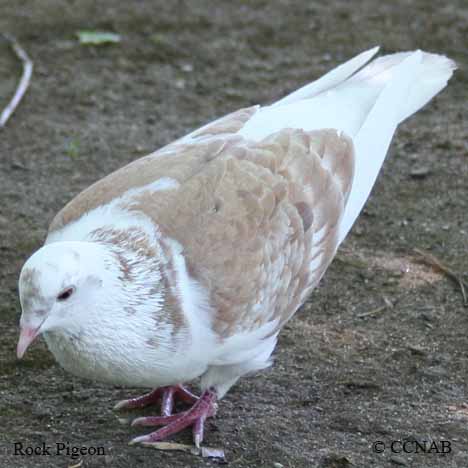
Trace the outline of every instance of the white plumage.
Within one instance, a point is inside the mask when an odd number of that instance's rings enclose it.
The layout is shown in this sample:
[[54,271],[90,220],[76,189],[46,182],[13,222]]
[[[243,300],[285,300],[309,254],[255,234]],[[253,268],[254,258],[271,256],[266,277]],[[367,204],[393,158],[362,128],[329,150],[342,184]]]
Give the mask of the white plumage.
[[[268,366],[281,327],[305,300],[317,284],[361,210],[378,175],[397,125],[425,104],[446,85],[456,66],[443,56],[421,52],[399,53],[379,58],[362,68],[377,52],[377,47],[361,54],[312,83],[269,106],[244,109],[213,122],[153,154],[132,163],[91,186],[72,201],[54,218],[46,243],[24,264],[19,283],[22,310],[19,358],[37,335],[43,333],[51,351],[62,366],[77,375],[106,382],[164,388],[141,399],[125,401],[118,406],[135,407],[163,397],[164,428],[135,441],[153,442],[193,424],[195,441],[198,445],[203,437],[203,421],[216,412],[216,402],[242,374]],[[178,384],[200,377],[203,396],[197,401]],[[195,406],[178,416],[170,415],[174,394]],[[138,418],[136,424],[156,424],[154,418]]]

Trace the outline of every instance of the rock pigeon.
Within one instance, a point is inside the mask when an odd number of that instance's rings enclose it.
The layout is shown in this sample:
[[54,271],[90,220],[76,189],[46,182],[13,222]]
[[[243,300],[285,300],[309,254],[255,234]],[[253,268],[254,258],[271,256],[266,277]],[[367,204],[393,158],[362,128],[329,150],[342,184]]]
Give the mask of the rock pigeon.
[[[19,291],[22,310],[17,354],[19,359],[40,333],[60,365],[77,376],[118,385],[156,389],[145,395],[120,402],[115,408],[137,408],[160,402],[162,415],[136,418],[132,425],[163,426],[154,432],[133,439],[132,443],[153,444],[191,425],[196,446],[203,441],[205,419],[216,414],[218,402],[241,376],[269,366],[279,332],[317,285],[368,198],[398,124],[417,111],[446,85],[456,66],[446,57],[420,51],[396,53],[372,60],[379,48],[374,48],[351,59],[320,78],[271,105],[244,108],[219,119],[99,180],[68,203],[53,219],[44,245],[27,260],[19,277]],[[202,394],[197,398],[184,385],[198,378]],[[191,405],[186,411],[173,413],[175,400]]]

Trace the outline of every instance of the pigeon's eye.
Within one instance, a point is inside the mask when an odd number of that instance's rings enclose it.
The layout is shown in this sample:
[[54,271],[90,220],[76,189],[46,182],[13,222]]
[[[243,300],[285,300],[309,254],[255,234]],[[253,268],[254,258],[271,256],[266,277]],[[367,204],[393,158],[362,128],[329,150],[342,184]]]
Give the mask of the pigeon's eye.
[[75,288],[71,287],[64,290],[57,296],[57,300],[60,301],[64,301],[68,299],[73,293]]

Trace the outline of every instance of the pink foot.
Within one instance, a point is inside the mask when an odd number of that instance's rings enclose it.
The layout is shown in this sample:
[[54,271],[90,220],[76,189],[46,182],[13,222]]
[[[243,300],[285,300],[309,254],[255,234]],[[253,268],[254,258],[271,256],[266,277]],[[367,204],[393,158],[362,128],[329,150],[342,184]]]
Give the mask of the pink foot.
[[136,419],[132,422],[132,426],[157,426],[161,425],[165,427],[146,435],[134,438],[130,443],[130,445],[141,443],[148,446],[169,436],[179,432],[187,427],[192,426],[193,438],[195,444],[198,448],[203,440],[204,430],[204,424],[206,419],[215,415],[217,410],[217,397],[215,391],[211,390],[206,390],[189,410],[177,414],[152,417],[141,417]]
[[149,393],[142,396],[120,401],[114,406],[114,410],[129,409],[142,408],[150,405],[159,403],[161,400],[161,414],[164,416],[168,416],[172,414],[175,400],[176,397],[183,402],[190,404],[194,404],[199,398],[193,394],[181,385],[171,386],[158,388]]

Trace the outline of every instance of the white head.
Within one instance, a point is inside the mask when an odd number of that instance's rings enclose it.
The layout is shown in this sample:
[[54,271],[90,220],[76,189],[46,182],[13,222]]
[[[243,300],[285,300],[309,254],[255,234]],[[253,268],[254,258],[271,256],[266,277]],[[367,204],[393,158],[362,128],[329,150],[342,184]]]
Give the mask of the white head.
[[104,290],[103,286],[109,276],[106,266],[107,250],[101,245],[96,243],[82,242],[58,242],[45,245],[30,257],[23,267],[19,278],[19,290],[22,312],[20,323],[21,330],[17,350],[17,354],[20,359],[28,347],[37,336],[43,332],[64,329],[70,332],[79,332],[80,323],[91,314],[97,303],[103,300]]

